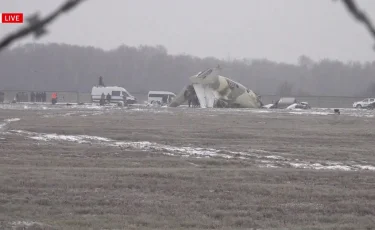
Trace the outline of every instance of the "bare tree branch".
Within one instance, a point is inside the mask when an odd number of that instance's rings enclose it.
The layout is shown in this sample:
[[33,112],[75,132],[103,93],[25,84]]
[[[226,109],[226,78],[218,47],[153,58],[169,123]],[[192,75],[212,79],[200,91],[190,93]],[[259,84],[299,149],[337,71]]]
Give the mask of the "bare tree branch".
[[85,0],[68,0],[57,9],[43,19],[39,19],[39,15],[35,14],[27,19],[29,25],[15,32],[11,33],[0,41],[0,52],[8,46],[15,41],[24,37],[29,34],[33,33],[36,38],[38,38],[47,33],[44,27],[51,23],[59,16],[64,13],[66,13],[76,7]]
[[347,9],[353,16],[355,18],[360,22],[364,24],[367,28],[370,33],[375,40],[375,29],[373,24],[369,18],[365,13],[364,11],[360,10],[354,0],[342,0],[343,4],[345,5]]
[[[27,19],[29,26],[23,28],[17,31],[10,34],[4,38],[0,42],[0,52],[8,46],[15,41],[24,37],[31,33],[33,33],[36,38],[38,38],[46,34],[47,32],[44,27],[45,27],[56,19],[61,13],[66,13],[76,7],[85,0],[68,0],[63,4],[59,8],[43,19],[39,19],[39,15],[35,14]],[[341,0],[348,10],[357,20],[365,25],[372,36],[375,40],[375,29],[372,23],[365,13],[358,8],[354,0]]]

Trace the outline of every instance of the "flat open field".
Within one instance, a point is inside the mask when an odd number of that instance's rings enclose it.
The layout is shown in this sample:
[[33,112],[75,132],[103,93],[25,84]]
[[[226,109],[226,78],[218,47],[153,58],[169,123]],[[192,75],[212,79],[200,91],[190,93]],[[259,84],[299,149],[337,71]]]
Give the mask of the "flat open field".
[[316,109],[308,111],[219,109],[160,108],[120,108],[114,107],[16,104],[18,105],[0,105],[0,229],[224,229],[375,229],[375,111],[343,109],[341,115],[333,115],[330,109]]

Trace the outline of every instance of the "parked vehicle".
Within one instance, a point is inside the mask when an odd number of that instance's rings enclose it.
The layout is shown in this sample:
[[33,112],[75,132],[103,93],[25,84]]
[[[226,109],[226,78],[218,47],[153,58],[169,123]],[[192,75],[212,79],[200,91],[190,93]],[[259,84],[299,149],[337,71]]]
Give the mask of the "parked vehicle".
[[354,108],[367,108],[367,107],[375,102],[375,98],[367,98],[361,101],[354,102],[353,105]]
[[148,100],[147,102],[154,105],[159,104],[157,105],[162,105],[169,104],[176,96],[177,95],[171,92],[165,91],[149,91],[148,96]]
[[126,104],[132,104],[136,103],[136,98],[128,92],[125,88],[116,86],[94,86],[92,89],[91,94],[91,98],[92,102],[99,103],[102,95],[103,93],[105,97],[109,94],[111,95],[110,103],[114,103],[119,104],[117,103],[122,102]]

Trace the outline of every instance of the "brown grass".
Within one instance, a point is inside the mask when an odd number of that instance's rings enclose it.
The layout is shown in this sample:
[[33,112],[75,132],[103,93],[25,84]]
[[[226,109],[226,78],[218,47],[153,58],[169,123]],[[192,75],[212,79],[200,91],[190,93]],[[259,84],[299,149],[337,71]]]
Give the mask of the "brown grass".
[[[274,169],[260,168],[252,162],[237,160],[182,158],[164,156],[157,153],[124,150],[99,146],[59,142],[39,142],[16,135],[5,135],[6,140],[0,143],[0,228],[13,229],[208,229],[372,229],[375,224],[375,181],[374,172],[363,171],[357,172],[302,170],[284,168]],[[276,151],[283,155],[309,160],[362,160],[374,165],[372,128],[374,121],[359,118],[311,116],[256,114],[234,114],[186,111],[182,113],[178,111],[172,114],[139,112],[107,111],[104,115],[83,117],[67,117],[41,118],[41,111],[7,111],[1,118],[20,117],[22,121],[10,124],[10,128],[40,132],[55,132],[63,134],[81,134],[103,136],[121,140],[145,140],[174,145],[226,148],[237,151],[253,148]],[[37,222],[32,226],[14,225],[18,221]],[[360,132],[369,134],[357,137]]]

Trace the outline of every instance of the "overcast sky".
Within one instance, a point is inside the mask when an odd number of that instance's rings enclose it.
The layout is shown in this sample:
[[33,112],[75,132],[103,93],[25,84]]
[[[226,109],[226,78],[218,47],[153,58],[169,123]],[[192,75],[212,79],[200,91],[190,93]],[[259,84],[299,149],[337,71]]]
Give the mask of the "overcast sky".
[[[274,61],[295,63],[300,55],[304,54],[316,60],[327,58],[343,60],[370,61],[374,60],[375,53],[371,48],[374,42],[364,26],[356,22],[339,1],[325,0],[88,0],[67,15],[63,15],[47,28],[51,33],[37,42],[57,42],[100,47],[106,49],[112,49],[124,44],[131,46],[160,44],[166,47],[171,54],[179,54],[184,53],[202,57],[212,56],[220,58],[266,58]],[[64,1],[58,0],[0,0],[1,12],[8,12],[12,11],[23,12],[26,16],[37,11],[44,15],[59,6]],[[375,0],[357,0],[359,6],[367,12],[371,18],[375,20]],[[0,37],[17,28],[17,26],[6,24],[0,24]],[[21,42],[33,41],[31,36]]]

